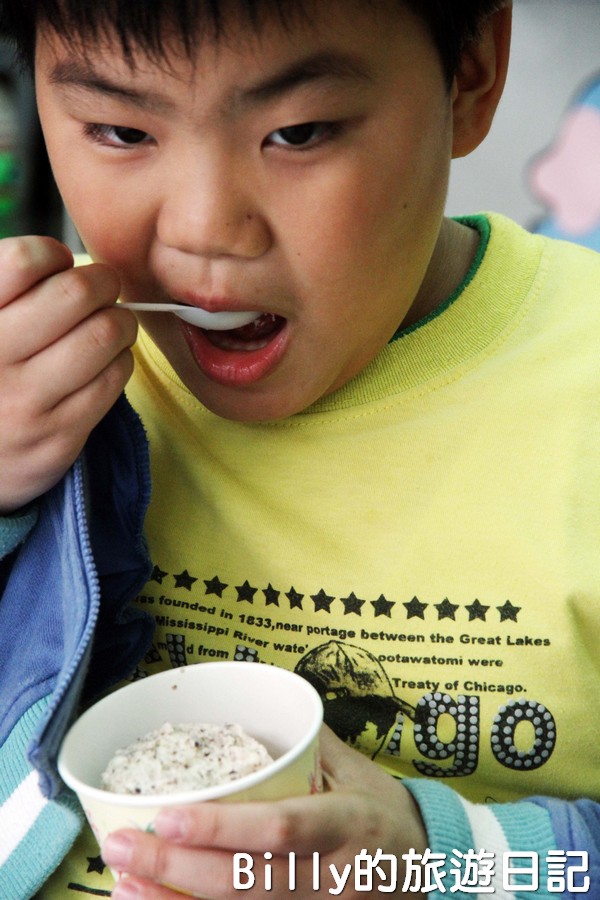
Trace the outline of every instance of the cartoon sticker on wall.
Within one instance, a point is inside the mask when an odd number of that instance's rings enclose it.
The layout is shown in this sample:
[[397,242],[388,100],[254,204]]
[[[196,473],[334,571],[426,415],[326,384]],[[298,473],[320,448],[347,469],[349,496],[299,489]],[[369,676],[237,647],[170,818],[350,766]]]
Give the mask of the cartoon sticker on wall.
[[546,206],[546,215],[532,227],[532,231],[553,237],[570,240],[600,251],[600,72],[597,72],[578,92],[566,110],[554,141],[533,160],[529,172],[530,191]]

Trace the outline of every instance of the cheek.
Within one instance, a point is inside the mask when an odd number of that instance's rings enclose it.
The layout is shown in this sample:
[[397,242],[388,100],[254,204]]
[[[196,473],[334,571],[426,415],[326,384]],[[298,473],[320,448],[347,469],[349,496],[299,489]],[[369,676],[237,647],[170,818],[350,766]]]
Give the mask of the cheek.
[[147,189],[143,191],[130,183],[117,166],[108,166],[105,160],[98,160],[96,149],[83,142],[80,134],[71,126],[57,127],[51,110],[42,120],[46,142],[55,180],[66,209],[85,246],[93,257],[119,267],[143,248],[151,231],[153,192]]
[[379,159],[375,165],[367,162],[348,175],[326,179],[315,194],[318,198],[304,227],[297,229],[298,245],[313,276],[324,287],[335,287],[346,279],[362,290],[375,288],[378,283],[396,290],[401,277],[408,292],[416,291],[434,247],[443,214],[447,182],[447,163],[408,158],[399,155],[394,157]]
[[96,260],[106,262],[118,269],[130,267],[147,253],[148,237],[151,233],[150,218],[143,205],[135,202],[135,198],[128,194],[112,179],[107,183],[104,178],[95,178],[92,170],[85,179],[78,178],[76,173],[63,179],[59,186],[67,210],[87,250]]

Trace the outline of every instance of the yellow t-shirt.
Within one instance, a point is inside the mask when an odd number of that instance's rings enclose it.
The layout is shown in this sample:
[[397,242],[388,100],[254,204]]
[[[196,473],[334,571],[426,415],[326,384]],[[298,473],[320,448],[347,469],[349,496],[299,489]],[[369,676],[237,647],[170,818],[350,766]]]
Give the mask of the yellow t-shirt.
[[[150,439],[154,491],[146,528],[155,570],[137,603],[157,617],[156,641],[141,668],[147,673],[212,659],[246,659],[295,669],[314,683],[324,698],[327,719],[337,732],[395,775],[439,777],[473,801],[510,800],[529,794],[600,797],[597,778],[600,755],[595,729],[600,713],[597,636],[600,631],[600,433],[598,411],[600,392],[600,255],[528,234],[501,217],[492,215],[489,247],[475,275],[458,296],[430,319],[398,337],[352,382],[299,415],[280,422],[251,424],[228,421],[211,414],[189,393],[144,334],[139,340],[136,371],[127,393],[142,417]],[[104,884],[99,874],[79,872],[76,883]],[[92,843],[81,855],[94,859]]]

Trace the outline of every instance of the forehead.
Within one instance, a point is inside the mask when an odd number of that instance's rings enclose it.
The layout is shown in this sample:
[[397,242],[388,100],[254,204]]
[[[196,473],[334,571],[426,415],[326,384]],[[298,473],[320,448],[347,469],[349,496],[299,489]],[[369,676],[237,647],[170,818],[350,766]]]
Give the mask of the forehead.
[[[94,72],[118,72],[132,78],[174,75],[192,85],[207,77],[212,80],[223,74],[223,59],[231,69],[231,60],[237,61],[238,71],[246,66],[256,74],[264,70],[265,80],[260,92],[266,97],[269,90],[268,71],[282,69],[277,76],[277,89],[287,79],[291,88],[300,76],[304,80],[331,79],[360,81],[367,74],[365,60],[373,74],[391,61],[387,57],[399,46],[396,37],[406,44],[415,28],[424,31],[423,23],[408,10],[398,16],[398,3],[368,3],[362,0],[330,0],[327,4],[301,4],[302,15],[282,18],[275,8],[249,29],[246,22],[231,18],[186,36],[169,18],[160,22],[160,29],[150,42],[144,32],[136,32],[135,38],[123,34],[118,23],[98,19],[93,26],[85,26],[79,31],[40,22],[37,43],[36,75],[59,84],[93,86]],[[286,73],[283,69],[289,61],[297,58],[301,63],[301,73],[293,67]]]
[[403,0],[329,0],[325,3],[321,0],[185,0],[103,0],[41,0],[34,9],[36,32],[51,30],[66,40],[74,40],[85,46],[119,43],[123,54],[127,59],[135,52],[143,52],[152,58],[160,58],[174,43],[191,53],[204,43],[235,44],[246,35],[258,35],[266,28],[278,27],[287,32],[305,28],[318,29],[323,25],[323,11],[335,9],[337,17],[351,19],[357,11],[368,9],[375,17],[384,10],[388,12],[403,5]]

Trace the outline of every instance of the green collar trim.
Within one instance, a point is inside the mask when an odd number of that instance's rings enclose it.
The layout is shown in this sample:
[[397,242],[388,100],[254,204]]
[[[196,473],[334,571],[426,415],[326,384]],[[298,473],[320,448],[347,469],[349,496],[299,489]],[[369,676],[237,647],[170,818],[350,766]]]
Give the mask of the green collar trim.
[[432,311],[418,321],[407,327],[400,326],[388,343],[390,343],[418,329],[434,319],[451,306],[473,279],[478,271],[488,246],[491,230],[490,222],[486,216],[482,214],[455,218],[456,221],[479,232],[480,238],[477,252],[468,271],[462,281],[448,297]]

